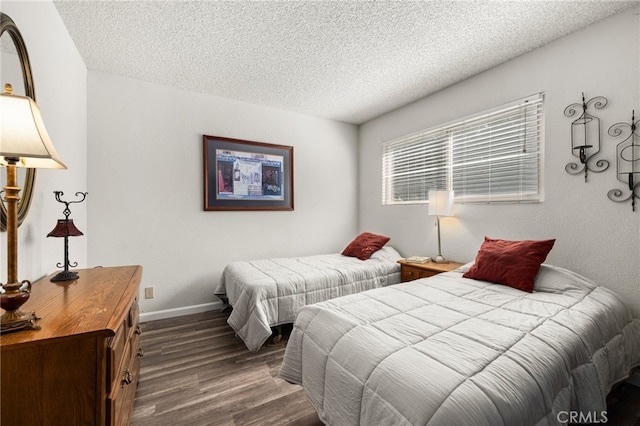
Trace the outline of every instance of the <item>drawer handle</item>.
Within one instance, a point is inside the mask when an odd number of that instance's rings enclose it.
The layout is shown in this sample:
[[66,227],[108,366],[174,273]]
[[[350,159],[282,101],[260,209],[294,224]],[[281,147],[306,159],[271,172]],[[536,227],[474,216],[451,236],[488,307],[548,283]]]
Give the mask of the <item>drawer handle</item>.
[[142,334],[142,330],[139,324],[136,325],[135,334],[139,335]]
[[132,383],[133,379],[133,376],[128,368],[127,367],[124,371],[121,383],[121,387],[123,387]]
[[141,348],[139,348],[137,354],[137,358],[142,358],[144,355],[144,350]]

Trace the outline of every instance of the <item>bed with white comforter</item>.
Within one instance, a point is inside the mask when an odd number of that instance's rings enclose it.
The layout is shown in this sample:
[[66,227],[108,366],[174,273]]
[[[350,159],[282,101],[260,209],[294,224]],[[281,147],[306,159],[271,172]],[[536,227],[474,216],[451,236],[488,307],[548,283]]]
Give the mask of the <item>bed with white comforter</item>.
[[290,382],[301,384],[322,421],[330,425],[541,425],[566,423],[570,411],[579,412],[596,422],[606,416],[606,396],[615,383],[626,378],[633,367],[640,365],[640,319],[635,319],[616,294],[568,270],[543,264],[536,277],[533,294],[505,286],[464,278],[460,272],[454,272],[374,290],[301,308],[288,343],[280,376]]
[[232,262],[225,267],[220,285],[215,289],[215,294],[227,299],[233,310],[228,319],[228,323],[251,351],[258,351],[272,333],[271,327],[294,322],[298,310],[303,306],[400,282],[400,267],[397,261],[402,257],[393,247],[383,247],[366,260],[342,255],[338,253],[292,258],[279,258],[260,260]]

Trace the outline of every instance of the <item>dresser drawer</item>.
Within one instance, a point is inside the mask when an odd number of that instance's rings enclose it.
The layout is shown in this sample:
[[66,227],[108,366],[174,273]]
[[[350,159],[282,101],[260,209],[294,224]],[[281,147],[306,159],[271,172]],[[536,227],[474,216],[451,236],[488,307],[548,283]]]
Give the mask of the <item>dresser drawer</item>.
[[440,273],[440,272],[433,271],[421,270],[420,273],[419,278],[424,278],[436,275]]
[[107,393],[110,393],[118,384],[119,375],[120,369],[125,353],[130,351],[128,347],[130,345],[128,332],[129,330],[125,321],[118,329],[115,336],[111,338],[107,348]]
[[133,338],[126,347],[126,351],[121,368],[118,372],[118,377],[107,400],[107,424],[114,425],[128,425],[134,402],[136,386],[139,378],[140,364],[139,359],[141,355],[139,349],[139,345],[140,339],[138,334],[134,334]]
[[437,272],[418,268],[402,265],[401,272],[401,278],[402,282],[412,281],[416,279],[429,277],[437,274]]
[[139,306],[136,298],[132,304],[125,319],[116,332],[116,335],[110,340],[107,350],[107,393],[111,393],[119,384],[122,379],[123,370],[131,363],[130,358],[137,355],[138,351],[140,330],[139,323]]
[[108,368],[109,374],[107,378],[108,386],[106,406],[107,424],[112,425],[128,425],[134,402],[136,388],[139,377],[140,363],[139,358],[143,355],[140,346],[139,306],[135,298],[126,317],[108,346]]
[[137,328],[139,333],[138,327],[139,323],[139,305],[136,297],[133,302],[128,314],[127,318],[128,326],[131,331],[136,331]]

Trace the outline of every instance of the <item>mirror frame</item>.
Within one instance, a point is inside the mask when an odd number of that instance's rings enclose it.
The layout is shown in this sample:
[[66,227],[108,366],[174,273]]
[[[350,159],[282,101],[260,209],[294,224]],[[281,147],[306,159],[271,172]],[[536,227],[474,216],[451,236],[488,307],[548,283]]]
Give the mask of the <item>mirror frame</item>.
[[[26,46],[20,32],[12,19],[4,13],[0,12],[0,37],[6,32],[8,32],[16,48],[20,62],[24,83],[25,95],[36,101],[35,90],[31,68]],[[17,221],[19,227],[26,217],[30,207],[34,192],[36,173],[36,169],[32,168],[27,168],[25,178],[22,187],[22,194],[18,203],[18,210]],[[0,231],[6,231],[7,227],[7,211],[3,200],[0,204]]]

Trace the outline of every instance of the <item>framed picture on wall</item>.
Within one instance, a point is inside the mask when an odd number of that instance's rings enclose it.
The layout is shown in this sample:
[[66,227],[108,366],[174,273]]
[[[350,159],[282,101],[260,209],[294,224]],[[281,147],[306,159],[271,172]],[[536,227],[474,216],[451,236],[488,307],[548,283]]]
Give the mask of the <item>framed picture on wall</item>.
[[204,211],[224,210],[293,210],[293,147],[214,136],[203,135],[204,177]]

